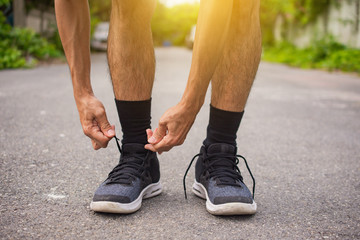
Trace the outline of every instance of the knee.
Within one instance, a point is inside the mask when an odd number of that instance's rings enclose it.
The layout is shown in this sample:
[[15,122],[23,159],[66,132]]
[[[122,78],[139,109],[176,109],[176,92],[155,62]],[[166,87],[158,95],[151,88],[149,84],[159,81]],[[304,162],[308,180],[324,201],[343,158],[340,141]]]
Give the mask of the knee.
[[129,19],[137,19],[137,20],[141,19],[145,21],[150,21],[155,8],[156,2],[155,0],[112,0],[112,14],[115,14],[117,18],[118,17],[124,20]]

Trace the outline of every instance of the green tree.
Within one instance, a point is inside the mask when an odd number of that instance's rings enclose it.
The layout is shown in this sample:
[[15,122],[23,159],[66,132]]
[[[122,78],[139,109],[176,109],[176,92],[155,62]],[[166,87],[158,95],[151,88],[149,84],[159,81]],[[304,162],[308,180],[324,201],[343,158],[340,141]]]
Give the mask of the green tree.
[[158,1],[157,6],[154,13],[152,21],[152,27],[154,42],[157,45],[161,45],[165,41],[170,41],[174,45],[184,45],[186,36],[191,30],[192,26],[196,24],[199,8],[199,4],[184,4],[176,5],[170,8],[166,7],[165,5]]
[[[191,28],[196,22],[199,8],[199,4],[185,4],[177,5],[173,7],[169,8],[161,2],[157,0],[157,6],[154,13],[151,24],[153,35],[155,45],[161,45],[165,41],[169,41],[175,45],[185,45],[185,38],[191,29]],[[103,21],[110,21],[111,4],[111,0],[104,0],[100,1],[96,0],[89,0],[90,9],[91,15],[91,25],[94,30],[95,25]]]

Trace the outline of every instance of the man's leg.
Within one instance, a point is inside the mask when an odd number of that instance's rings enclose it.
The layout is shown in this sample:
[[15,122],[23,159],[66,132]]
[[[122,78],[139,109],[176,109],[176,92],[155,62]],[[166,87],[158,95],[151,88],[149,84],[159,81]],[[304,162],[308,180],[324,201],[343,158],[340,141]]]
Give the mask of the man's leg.
[[209,124],[207,130],[207,136],[204,142],[204,146],[201,150],[201,155],[196,165],[196,181],[193,187],[195,194],[201,197],[207,198],[207,209],[210,213],[219,215],[238,214],[253,214],[256,210],[256,205],[252,197],[250,192],[243,182],[240,173],[236,169],[236,134],[241,121],[248,96],[257,71],[261,53],[261,36],[259,18],[259,7],[260,1],[255,1],[235,0],[232,15],[230,28],[223,54],[221,59],[212,78],[212,91]]
[[208,145],[213,142],[224,142],[235,145],[236,133],[238,129],[249,93],[257,71],[261,55],[261,34],[259,18],[259,1],[253,1],[235,0],[231,21],[230,29],[228,35],[222,58],[220,60],[212,79],[211,106],[210,122],[208,130],[208,137],[205,143]]
[[114,90],[115,98],[119,100],[133,101],[146,100],[150,99],[154,79],[155,65],[154,52],[151,28],[151,18],[156,4],[155,0],[112,0],[112,6],[109,35],[108,38],[108,62]]
[[235,112],[243,112],[247,99],[258,68],[261,56],[261,33],[259,15],[259,7],[260,1],[256,1],[235,0],[230,29],[222,57],[212,78],[212,87],[211,104],[215,107],[223,110]]
[[108,62],[119,116],[123,133],[123,143],[147,143],[146,129],[150,127],[150,121],[151,93],[154,79],[155,65],[154,53],[151,28],[150,22],[156,4],[155,0],[113,0],[108,41]]
[[116,104],[123,133],[121,158],[120,162],[109,175],[105,182],[100,185],[95,194],[91,207],[94,211],[120,213],[130,213],[140,209],[142,199],[158,195],[161,191],[159,167],[159,163],[155,153],[146,150],[144,146],[147,142],[146,129],[150,128],[151,112],[151,94],[154,78],[155,63],[150,22],[155,6],[155,0],[113,0],[108,41],[108,61],[115,97]]

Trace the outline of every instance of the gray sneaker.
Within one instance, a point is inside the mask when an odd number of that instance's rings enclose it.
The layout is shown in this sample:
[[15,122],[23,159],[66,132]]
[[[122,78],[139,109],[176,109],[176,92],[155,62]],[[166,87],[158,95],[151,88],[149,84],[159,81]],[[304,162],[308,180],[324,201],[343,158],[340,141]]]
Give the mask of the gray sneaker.
[[93,200],[90,205],[90,208],[94,211],[98,212],[121,213],[132,213],[136,211],[141,207],[142,199],[149,198],[158,195],[162,192],[162,187],[160,183],[160,179],[159,162],[155,153],[144,149],[144,144],[129,143],[123,145],[121,153],[119,164],[110,172],[107,179],[99,186],[94,195]]
[[[233,145],[222,143],[216,143],[210,145],[207,149],[203,145],[200,150],[200,153],[193,158],[190,164],[189,169],[194,159],[198,157],[195,168],[195,182],[192,189],[196,196],[206,199],[206,207],[207,211],[214,215],[237,215],[254,214],[257,207],[252,195],[247,187],[244,183],[239,169],[237,166],[239,157],[245,160],[246,165],[253,180],[253,194],[255,189],[255,181],[244,157],[236,154],[237,149]],[[188,171],[186,171],[184,179],[184,190],[186,190],[185,185],[185,178]]]

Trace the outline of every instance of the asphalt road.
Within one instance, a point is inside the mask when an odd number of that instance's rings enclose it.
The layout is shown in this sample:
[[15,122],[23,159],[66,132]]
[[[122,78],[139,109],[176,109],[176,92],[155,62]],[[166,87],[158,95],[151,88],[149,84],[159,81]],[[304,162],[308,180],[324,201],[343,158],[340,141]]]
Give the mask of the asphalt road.
[[[141,209],[132,215],[97,214],[89,210],[89,205],[94,191],[116,164],[120,155],[113,140],[107,149],[93,152],[90,142],[82,133],[73,97],[68,68],[65,64],[45,66],[27,70],[7,70],[0,73],[0,239],[7,239],[332,239],[360,239],[360,78],[354,75],[313,70],[302,70],[262,62],[255,82],[238,135],[238,152],[246,157],[257,181],[255,199],[258,204],[257,215],[244,217],[240,216],[221,217],[213,216],[206,212],[204,201],[194,196],[190,191],[194,176],[194,167],[187,178],[188,200],[184,199],[182,178],[190,160],[198,151],[205,134],[208,116],[209,95],[185,143],[160,157],[164,192],[156,198],[145,200]],[[153,95],[153,127],[163,112],[178,101],[185,86],[191,59],[191,52],[184,49],[169,48],[156,50],[157,62],[157,71]],[[111,123],[115,124],[119,135],[120,129],[104,54],[93,55],[92,78],[95,93],[104,103]],[[251,181],[242,162],[241,168],[247,184],[251,189]]]

